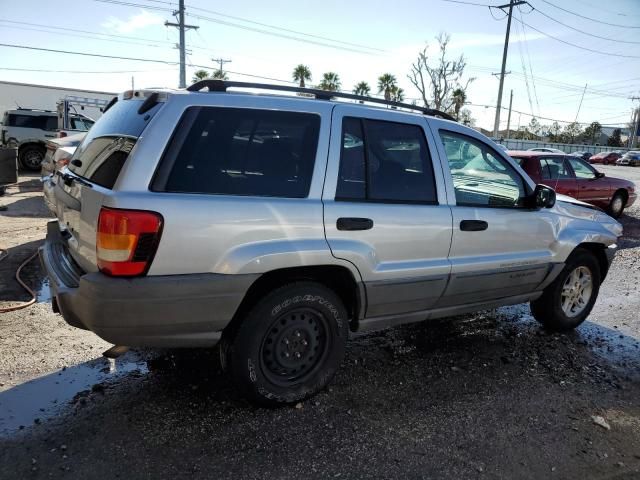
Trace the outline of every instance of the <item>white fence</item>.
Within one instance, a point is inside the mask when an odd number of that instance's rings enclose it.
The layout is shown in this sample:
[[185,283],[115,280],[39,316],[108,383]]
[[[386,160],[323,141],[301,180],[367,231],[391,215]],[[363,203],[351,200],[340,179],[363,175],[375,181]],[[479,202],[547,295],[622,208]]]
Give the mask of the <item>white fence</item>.
[[572,144],[554,143],[530,140],[508,139],[500,139],[496,140],[495,138],[492,140],[504,145],[510,150],[527,150],[531,148],[553,148],[561,150],[566,153],[579,152],[577,151],[594,153],[609,151],[628,151],[631,149],[624,147],[614,147],[603,145],[588,145]]

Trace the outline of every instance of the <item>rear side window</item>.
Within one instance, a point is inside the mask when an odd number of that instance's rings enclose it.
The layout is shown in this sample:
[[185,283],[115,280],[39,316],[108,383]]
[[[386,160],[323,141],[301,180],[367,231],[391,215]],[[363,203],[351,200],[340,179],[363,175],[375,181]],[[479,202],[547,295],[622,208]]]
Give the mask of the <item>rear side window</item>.
[[57,117],[50,115],[32,115],[10,114],[8,116],[8,126],[24,128],[28,128],[44,130],[55,130],[57,125]]
[[137,112],[144,100],[132,99],[130,100],[119,100],[95,123],[75,152],[71,163],[68,168],[77,175],[103,187],[112,189],[121,170],[132,148],[148,123],[164,103],[159,103],[141,115]]
[[431,160],[423,131],[418,125],[345,117],[343,123],[341,158],[338,183],[336,193],[336,200],[372,201],[394,203],[436,203],[437,196]]
[[564,179],[571,178],[571,175],[567,167],[567,165],[564,159],[559,157],[555,157],[551,158],[544,158],[540,159],[541,175],[542,179]]
[[174,158],[165,159],[173,162],[163,190],[170,192],[297,198],[305,198],[309,191],[317,148],[320,123],[320,118],[317,114],[251,109],[242,109],[211,107],[193,107],[188,109],[178,131],[183,128],[189,116],[195,114],[187,135],[178,147]]

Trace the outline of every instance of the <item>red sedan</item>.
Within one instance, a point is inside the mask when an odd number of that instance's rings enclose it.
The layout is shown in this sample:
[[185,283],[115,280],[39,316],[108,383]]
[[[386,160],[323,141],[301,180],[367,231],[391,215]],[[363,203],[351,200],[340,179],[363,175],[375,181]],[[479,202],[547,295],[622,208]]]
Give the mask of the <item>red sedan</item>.
[[608,177],[603,173],[598,171],[588,163],[580,158],[568,155],[525,151],[509,151],[508,154],[517,161],[529,176],[537,183],[542,183],[555,189],[558,193],[567,195],[605,209],[613,216],[617,218],[621,215],[625,207],[632,205],[635,201],[637,196],[634,183],[623,179]]
[[613,152],[602,152],[589,157],[589,163],[596,164],[600,163],[606,165],[610,164],[615,165],[617,160],[622,157],[620,154]]

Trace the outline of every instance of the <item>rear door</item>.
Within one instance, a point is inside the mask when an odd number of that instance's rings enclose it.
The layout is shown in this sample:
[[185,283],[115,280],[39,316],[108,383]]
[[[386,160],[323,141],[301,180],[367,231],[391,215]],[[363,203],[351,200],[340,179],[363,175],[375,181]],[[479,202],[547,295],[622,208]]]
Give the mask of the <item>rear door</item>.
[[519,170],[476,133],[458,125],[433,119],[429,121],[436,130],[440,140],[440,155],[448,163],[450,175],[448,180],[452,186],[453,236],[449,258],[452,264],[451,278],[444,295],[437,305],[444,308],[533,293],[550,271],[553,256],[552,249],[556,241],[555,232],[555,219],[547,211],[527,208],[523,204],[523,199],[531,190]]
[[570,196],[574,198],[578,198],[578,186],[575,176],[569,166],[565,157],[559,156],[549,156],[545,157],[540,157],[538,161],[540,165],[541,176],[540,183],[549,186],[559,193]]
[[431,308],[442,295],[449,277],[450,264],[447,258],[451,242],[451,210],[447,204],[441,169],[434,169],[433,159],[438,157],[423,117],[391,112],[364,109],[358,106],[338,105],[333,110],[330,151],[323,197],[326,238],[334,256],[351,262],[357,267],[365,284],[367,297],[367,318],[421,311]]
[[608,206],[611,194],[609,180],[605,177],[600,175],[596,169],[586,162],[576,157],[567,157],[570,165],[574,173],[576,178],[578,194],[577,198],[582,201],[605,208]]

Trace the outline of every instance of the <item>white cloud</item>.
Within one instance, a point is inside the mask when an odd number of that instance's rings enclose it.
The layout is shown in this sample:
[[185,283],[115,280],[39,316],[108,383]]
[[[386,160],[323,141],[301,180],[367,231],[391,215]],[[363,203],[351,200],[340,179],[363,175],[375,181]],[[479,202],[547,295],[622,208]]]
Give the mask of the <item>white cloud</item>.
[[102,25],[104,27],[112,31],[123,34],[127,33],[131,33],[149,26],[156,25],[164,25],[164,19],[158,15],[145,10],[140,10],[140,13],[130,16],[126,21],[112,16],[107,19]]

